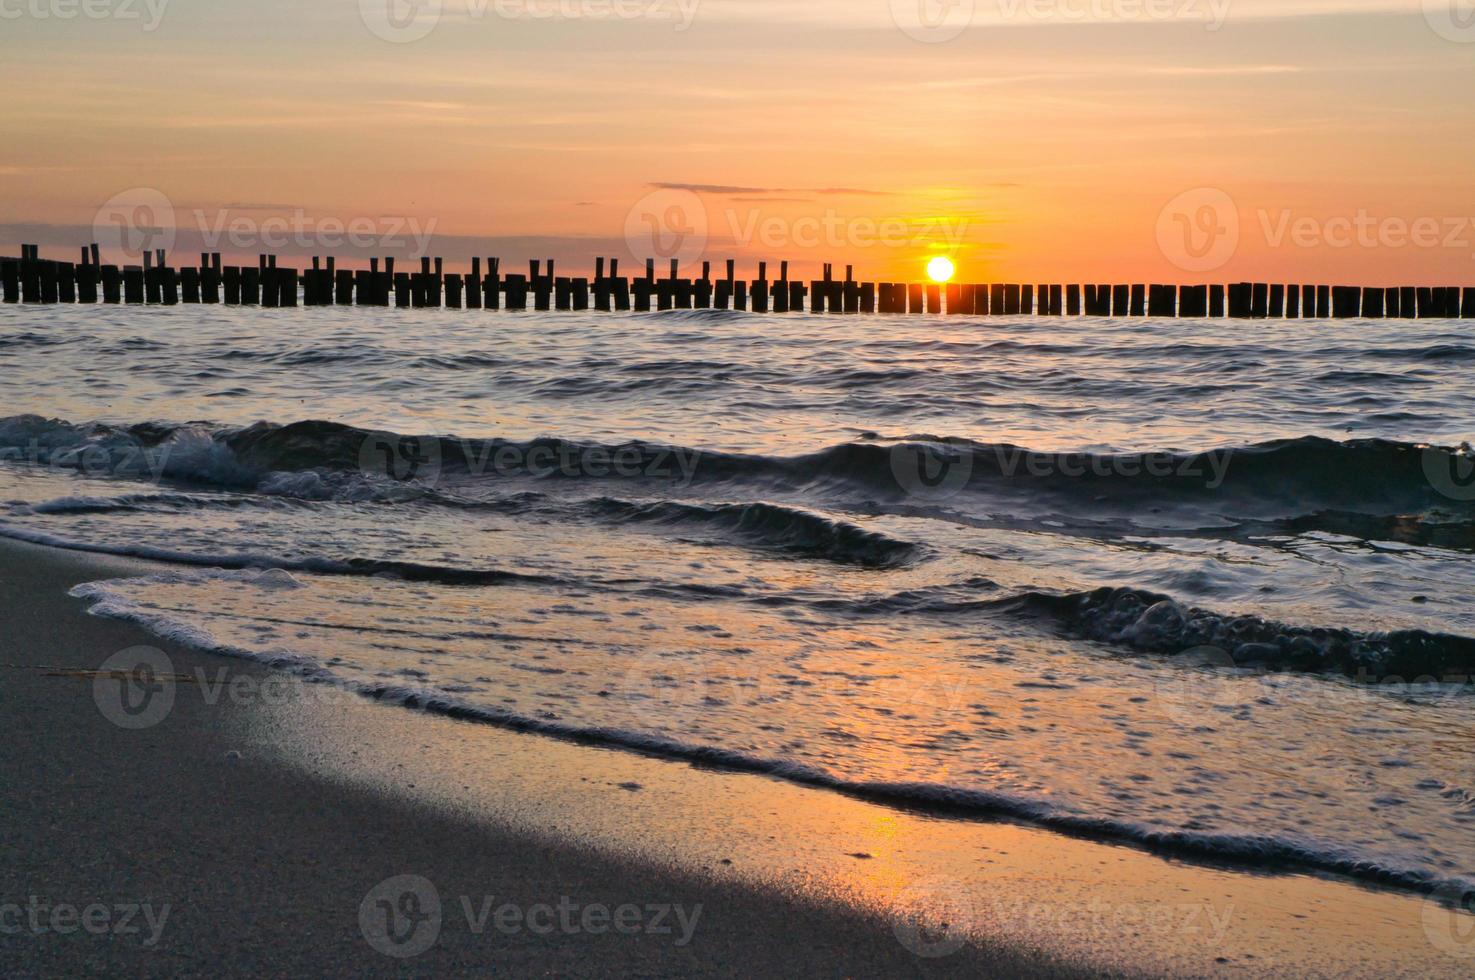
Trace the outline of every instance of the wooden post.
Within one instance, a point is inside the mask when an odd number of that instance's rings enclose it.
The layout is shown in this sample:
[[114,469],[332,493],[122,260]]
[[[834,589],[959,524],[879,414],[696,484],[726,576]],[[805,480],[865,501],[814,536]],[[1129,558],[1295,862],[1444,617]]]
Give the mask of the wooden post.
[[20,302],[20,259],[0,259],[0,296],[5,304],[15,304]]
[[296,307],[298,303],[298,273],[296,269],[290,268],[278,268],[276,271],[279,290],[278,306],[283,307]]
[[1463,289],[1462,302],[1461,318],[1475,318],[1475,287],[1467,287]]
[[111,305],[118,305],[121,301],[122,274],[120,269],[115,265],[101,266],[101,276],[103,296],[103,303]]
[[1082,315],[1082,289],[1080,284],[1068,284],[1065,291],[1066,295],[1066,315],[1074,317]]
[[1209,293],[1209,287],[1205,285],[1186,285],[1179,287],[1178,308],[1178,316],[1185,318],[1192,318],[1199,319],[1208,317],[1210,312]]
[[995,283],[989,286],[989,307],[990,315],[1004,315],[1006,311],[1006,288],[1003,284]]
[[590,283],[588,277],[577,277],[572,280],[572,290],[573,310],[581,312],[589,310]]
[[627,277],[619,277],[618,272],[618,259],[611,257],[610,266],[610,279],[614,308],[618,311],[627,311],[631,308],[629,283]]
[[423,307],[425,292],[423,285],[424,272],[414,274],[401,272],[393,273],[391,279],[394,298],[394,305],[398,308]]
[[833,267],[827,262],[823,267],[823,280],[816,280],[811,282],[811,301],[810,310],[814,313],[825,313],[825,305],[829,295],[827,284],[831,277]]
[[209,253],[205,266],[201,272],[201,284],[202,302],[206,304],[219,304],[221,300],[220,292],[222,283],[221,266],[221,253]]
[[[950,282],[946,288],[946,311],[949,316],[964,315],[962,284]],[[968,313],[972,313],[971,304]]]
[[1148,315],[1152,317],[1173,317],[1176,313],[1174,302],[1174,291],[1172,287],[1161,284],[1150,284],[1148,288]]
[[733,286],[733,309],[737,311],[744,311],[748,309],[748,297],[747,295],[748,285],[746,280],[735,280]]
[[264,270],[260,270],[260,305],[264,308],[274,308],[279,307],[281,298],[281,289],[278,275],[278,271],[274,265],[269,265]]
[[710,276],[710,261],[703,261],[701,276],[693,285],[693,305],[699,309],[706,309],[711,307],[713,286]]
[[1268,314],[1269,318],[1279,319],[1284,318],[1285,302],[1285,285],[1277,283],[1269,286]]
[[465,282],[462,275],[453,273],[444,275],[444,306],[449,309],[460,309],[463,305],[463,289]]
[[1051,284],[1049,287],[1049,315],[1055,317],[1059,317],[1063,316],[1065,311],[1064,304],[1064,290],[1062,285],[1058,284]]
[[1366,287],[1362,290],[1361,315],[1365,318],[1379,319],[1385,316],[1385,289],[1370,287]]
[[905,284],[908,314],[920,314],[924,312],[924,299],[923,288],[921,284]]
[[1221,284],[1211,284],[1209,291],[1209,318],[1224,318],[1226,311],[1226,287]]
[[1144,284],[1135,284],[1131,285],[1129,316],[1136,317],[1142,317],[1146,315],[1146,292]]
[[1398,287],[1401,317],[1411,319],[1417,317],[1417,310],[1416,291],[1415,287]]
[[335,287],[336,293],[336,304],[341,305],[352,305],[354,298],[354,271],[340,268],[336,273]]
[[1034,299],[1035,293],[1033,285],[1024,284],[1020,288],[1020,298],[1019,313],[1026,316],[1035,314],[1035,304]]
[[76,278],[78,301],[85,304],[94,304],[98,302],[99,269],[89,262],[77,267],[76,272]]
[[500,257],[487,257],[487,271],[481,285],[482,293],[483,307],[488,310],[499,310],[501,306],[502,283],[500,275]]
[[185,267],[180,270],[181,289],[183,302],[187,304],[197,304],[201,302],[199,275],[199,270],[192,267]]
[[1317,307],[1317,317],[1321,319],[1326,319],[1331,317],[1330,290],[1329,286],[1320,285],[1316,287]]
[[123,288],[124,302],[129,305],[144,304],[146,297],[144,270],[139,266],[129,266],[123,269]]
[[1264,319],[1268,317],[1268,296],[1269,288],[1267,283],[1256,283],[1252,285],[1251,300],[1251,317],[1258,319]]
[[1230,318],[1244,319],[1251,317],[1252,307],[1252,284],[1245,282],[1230,284],[1228,292],[1228,314]]
[[1130,317],[1131,289],[1129,285],[1118,284],[1112,287],[1112,310],[1111,315],[1115,318]]
[[876,283],[867,282],[860,285],[860,293],[858,302],[859,312],[865,314],[872,314],[876,312],[877,299],[876,294]]
[[76,273],[74,264],[68,262],[55,262],[54,265],[57,284],[57,301],[66,304],[75,304],[76,300],[75,289]]
[[1361,290],[1355,287],[1338,286],[1332,288],[1333,310],[1333,316],[1340,319],[1353,318],[1359,316],[1361,304]]
[[572,307],[572,287],[571,280],[567,277],[557,277],[554,281],[554,306],[559,311],[569,311]]

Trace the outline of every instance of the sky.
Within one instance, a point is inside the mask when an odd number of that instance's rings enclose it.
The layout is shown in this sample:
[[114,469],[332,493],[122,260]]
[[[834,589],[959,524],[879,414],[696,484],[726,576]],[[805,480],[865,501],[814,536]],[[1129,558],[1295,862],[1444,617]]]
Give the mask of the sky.
[[222,251],[230,262],[271,250],[290,263],[332,253],[353,265],[371,255],[442,256],[453,270],[480,254],[520,269],[528,258],[553,258],[572,275],[591,271],[596,255],[694,270],[735,258],[740,277],[787,259],[806,278],[828,261],[868,279],[919,279],[930,255],[949,254],[965,281],[1475,283],[1475,114],[1475,0],[293,0],[0,0],[0,253],[30,241],[57,259],[96,239],[113,261],[135,260],[140,247]]

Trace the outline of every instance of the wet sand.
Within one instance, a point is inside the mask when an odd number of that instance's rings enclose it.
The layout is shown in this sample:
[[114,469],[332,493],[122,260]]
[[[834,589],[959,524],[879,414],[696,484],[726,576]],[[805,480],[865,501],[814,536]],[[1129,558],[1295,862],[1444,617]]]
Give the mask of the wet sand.
[[[1277,875],[1175,862],[1132,848],[1073,839],[1013,822],[966,821],[892,808],[755,775],[729,773],[417,713],[285,676],[258,664],[190,651],[124,623],[88,615],[66,589],[79,582],[150,571],[147,565],[0,541],[0,808],[6,859],[0,867],[0,963],[8,976],[73,973],[395,975],[506,972],[562,974],[1075,975],[1463,975],[1475,953],[1475,920],[1419,898],[1306,874]],[[90,673],[135,646],[153,647],[163,659],[150,700],[122,701],[129,677]]]

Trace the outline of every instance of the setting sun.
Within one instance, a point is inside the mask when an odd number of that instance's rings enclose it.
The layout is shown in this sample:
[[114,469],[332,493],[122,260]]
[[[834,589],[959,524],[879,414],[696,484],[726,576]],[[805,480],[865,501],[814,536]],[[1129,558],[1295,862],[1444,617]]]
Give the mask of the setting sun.
[[955,270],[953,262],[946,257],[938,256],[929,261],[927,269],[928,275],[934,282],[943,283],[948,282],[953,277]]

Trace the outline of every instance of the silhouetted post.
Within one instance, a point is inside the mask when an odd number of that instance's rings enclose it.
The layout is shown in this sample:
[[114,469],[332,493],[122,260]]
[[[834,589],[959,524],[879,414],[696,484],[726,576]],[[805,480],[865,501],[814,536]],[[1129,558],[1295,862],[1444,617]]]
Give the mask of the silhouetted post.
[[1445,293],[1444,316],[1448,318],[1460,318],[1461,296],[1461,291],[1459,287],[1445,287]]
[[601,256],[596,258],[596,266],[593,284],[594,302],[595,309],[602,312],[607,312],[611,310],[610,286],[605,275],[605,258]]
[[588,277],[576,277],[572,280],[573,310],[577,312],[588,311],[590,303],[590,283]]
[[1224,318],[1226,311],[1226,287],[1221,284],[1211,284],[1209,291],[1209,318]]
[[539,311],[547,311],[551,309],[552,290],[551,271],[549,276],[540,275],[540,263],[536,260],[531,260],[528,280],[534,296],[534,310]]
[[444,306],[449,309],[461,309],[463,304],[462,296],[464,281],[460,274],[445,274],[443,279],[444,293]]
[[1205,285],[1192,285],[1179,287],[1178,316],[1185,318],[1207,318],[1209,314],[1209,288]]
[[[948,315],[965,315],[963,295],[963,285],[959,283],[948,283],[946,289],[946,308]],[[971,315],[972,309],[971,300],[967,312]]]
[[1146,313],[1146,292],[1144,284],[1133,284],[1131,287],[1129,315],[1133,317],[1143,317]]
[[866,314],[871,314],[875,312],[877,303],[876,284],[868,282],[860,285],[859,312]]
[[123,290],[125,303],[132,305],[143,304],[146,298],[145,275],[142,267],[130,265],[123,270]]
[[297,270],[292,268],[278,268],[277,273],[279,292],[279,307],[296,307],[298,303],[298,284],[299,278]]
[[1112,316],[1118,318],[1130,316],[1131,289],[1129,285],[1118,284],[1113,286],[1111,291],[1112,301]]
[[1284,318],[1285,302],[1285,284],[1270,284],[1269,290],[1268,317],[1276,319]]
[[413,273],[398,272],[390,274],[391,278],[393,294],[393,301],[396,308],[407,308],[424,305],[423,271],[419,273]]
[[1402,318],[1415,318],[1417,314],[1416,291],[1415,287],[1398,287],[1400,314]]
[[811,283],[811,301],[810,310],[814,313],[825,313],[825,304],[829,294],[826,285],[832,274],[832,266],[826,262],[823,266],[823,280],[816,280]]
[[939,284],[932,283],[930,284],[924,284],[924,294],[926,302],[926,312],[930,314],[942,314],[942,305],[941,288]]
[[991,315],[1004,315],[1006,311],[1006,289],[1004,284],[990,284],[989,295],[990,295],[989,306]]
[[1361,315],[1365,318],[1371,318],[1376,319],[1383,318],[1385,314],[1385,289],[1370,287],[1366,287],[1362,290]]
[[769,296],[769,286],[766,273],[766,262],[759,262],[759,277],[751,283],[751,311],[757,313],[764,313],[768,312]]
[[1049,288],[1049,311],[1051,316],[1059,317],[1064,315],[1064,291],[1062,285],[1056,284],[1052,284]]
[[1467,287],[1463,290],[1461,318],[1475,318],[1475,287]]
[[201,299],[200,295],[199,270],[192,267],[185,267],[180,270],[180,278],[182,299],[185,304],[199,304]]
[[673,258],[668,278],[658,282],[656,286],[657,306],[658,310],[669,310],[673,308],[674,302],[674,287],[678,272],[678,263]]
[[1022,308],[1022,288],[1016,284],[1004,284],[1004,308],[1007,315],[1015,316],[1020,315]]
[[222,281],[220,253],[208,253],[201,274],[201,280],[202,302],[209,304],[219,304],[221,300],[220,291]]
[[1316,287],[1317,307],[1317,316],[1321,319],[1326,319],[1331,317],[1330,290],[1329,286],[1320,285]]
[[733,309],[737,311],[744,311],[748,309],[748,284],[746,280],[735,280],[733,286]]
[[1172,287],[1161,284],[1149,284],[1148,289],[1148,315],[1152,317],[1172,317],[1177,312],[1174,308]]
[[643,278],[636,279],[632,284],[634,296],[634,311],[639,312],[648,312],[651,308],[651,297],[655,290],[654,275],[654,259],[647,259],[645,274]]
[[1285,316],[1289,319],[1296,319],[1300,317],[1301,297],[1301,287],[1297,284],[1291,284],[1286,287],[1286,297]]
[[610,281],[614,306],[616,311],[629,311],[631,307],[630,291],[628,279],[618,275],[618,258],[611,258],[610,265]]
[[1354,318],[1360,314],[1361,290],[1355,287],[1338,286],[1332,288],[1333,310],[1333,316],[1339,319]]
[[499,257],[488,256],[487,261],[487,270],[482,285],[483,307],[488,310],[499,310],[501,306],[502,283],[500,275],[500,261]]
[[1019,313],[1023,315],[1032,315],[1035,311],[1034,295],[1035,297],[1034,286],[1025,284],[1020,286],[1020,296]]
[[1267,283],[1256,283],[1252,285],[1251,302],[1251,317],[1258,319],[1264,319],[1268,317],[1268,296],[1269,288]]
[[554,304],[556,309],[560,311],[569,311],[572,307],[572,283],[568,277],[557,277],[554,281]]
[[695,308],[706,309],[711,307],[713,284],[710,277],[710,261],[703,261],[701,275],[692,285],[693,293],[693,304]]
[[1250,283],[1241,282],[1230,285],[1228,291],[1228,314],[1230,318],[1242,319],[1251,317],[1252,307],[1252,287]]
[[103,303],[111,305],[115,305],[121,303],[121,294],[122,278],[121,271],[115,264],[101,267],[101,277],[103,293]]
[[[86,304],[96,304],[98,299],[99,271],[97,267],[89,262],[85,262],[76,268],[77,301]],[[83,248],[83,254],[87,255],[87,250]]]
[[0,259],[0,297],[6,305],[20,303],[20,259]]
[[726,271],[725,278],[715,284],[714,293],[714,308],[726,310],[730,307],[734,291],[735,273],[735,261],[729,258],[726,262]]

